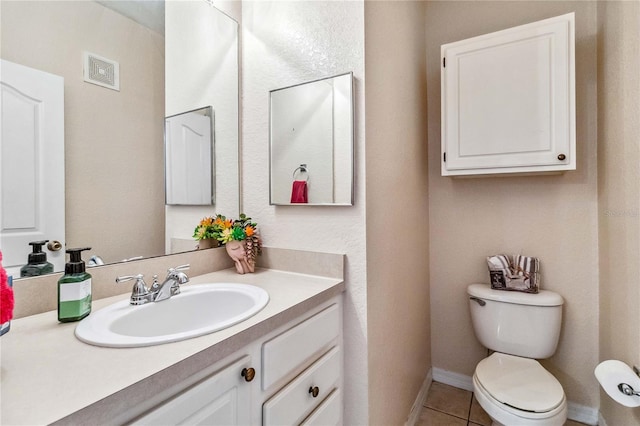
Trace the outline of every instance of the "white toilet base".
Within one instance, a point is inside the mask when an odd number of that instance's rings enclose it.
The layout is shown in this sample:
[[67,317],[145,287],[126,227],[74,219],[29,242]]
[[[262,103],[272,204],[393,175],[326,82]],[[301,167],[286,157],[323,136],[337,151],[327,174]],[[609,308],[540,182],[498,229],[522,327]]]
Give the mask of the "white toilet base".
[[514,426],[563,426],[567,418],[567,403],[564,397],[562,403],[552,411],[545,413],[535,413],[522,411],[503,404],[492,398],[479,382],[474,373],[473,380],[474,395],[480,405],[490,417],[493,422],[493,426],[501,426],[505,425]]

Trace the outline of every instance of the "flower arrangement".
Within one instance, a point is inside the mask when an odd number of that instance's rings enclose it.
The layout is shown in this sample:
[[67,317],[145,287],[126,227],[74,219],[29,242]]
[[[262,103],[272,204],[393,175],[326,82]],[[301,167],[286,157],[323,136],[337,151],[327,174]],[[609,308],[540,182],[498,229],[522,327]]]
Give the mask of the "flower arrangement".
[[234,222],[230,219],[226,219],[225,216],[219,214],[214,217],[209,216],[202,219],[198,225],[194,230],[193,238],[197,240],[212,239],[222,241],[220,238],[224,230],[230,228]]
[[244,249],[247,260],[255,264],[256,257],[261,251],[261,240],[258,233],[257,224],[244,214],[240,214],[239,219],[229,219],[222,215],[218,214],[215,216],[211,216],[203,218],[194,230],[193,237],[198,240],[209,239],[214,239],[224,245],[232,241],[238,241],[244,243]]

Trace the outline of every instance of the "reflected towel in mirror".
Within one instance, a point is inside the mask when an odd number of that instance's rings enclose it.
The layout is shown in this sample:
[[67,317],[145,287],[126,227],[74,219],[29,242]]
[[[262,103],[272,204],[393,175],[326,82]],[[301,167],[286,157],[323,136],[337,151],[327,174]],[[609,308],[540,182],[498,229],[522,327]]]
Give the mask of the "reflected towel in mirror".
[[294,180],[296,181],[293,181],[291,197],[291,203],[308,203],[307,181]]

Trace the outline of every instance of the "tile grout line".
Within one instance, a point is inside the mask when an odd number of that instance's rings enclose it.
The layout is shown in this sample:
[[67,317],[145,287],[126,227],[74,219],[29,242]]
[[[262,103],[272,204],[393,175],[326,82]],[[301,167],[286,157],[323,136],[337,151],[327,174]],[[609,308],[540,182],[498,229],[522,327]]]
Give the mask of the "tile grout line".
[[471,425],[470,424],[470,419],[471,409],[473,402],[473,393],[471,393],[471,396],[468,409],[467,418],[467,426]]

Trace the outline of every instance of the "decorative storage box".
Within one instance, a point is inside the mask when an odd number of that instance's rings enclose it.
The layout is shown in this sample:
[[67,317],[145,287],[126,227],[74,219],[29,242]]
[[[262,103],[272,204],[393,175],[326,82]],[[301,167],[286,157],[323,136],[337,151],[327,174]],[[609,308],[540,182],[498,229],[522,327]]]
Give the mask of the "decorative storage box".
[[491,288],[498,290],[520,291],[530,293],[538,293],[540,285],[539,264],[538,258],[519,255],[511,257],[501,254],[487,257],[487,262],[490,276]]

